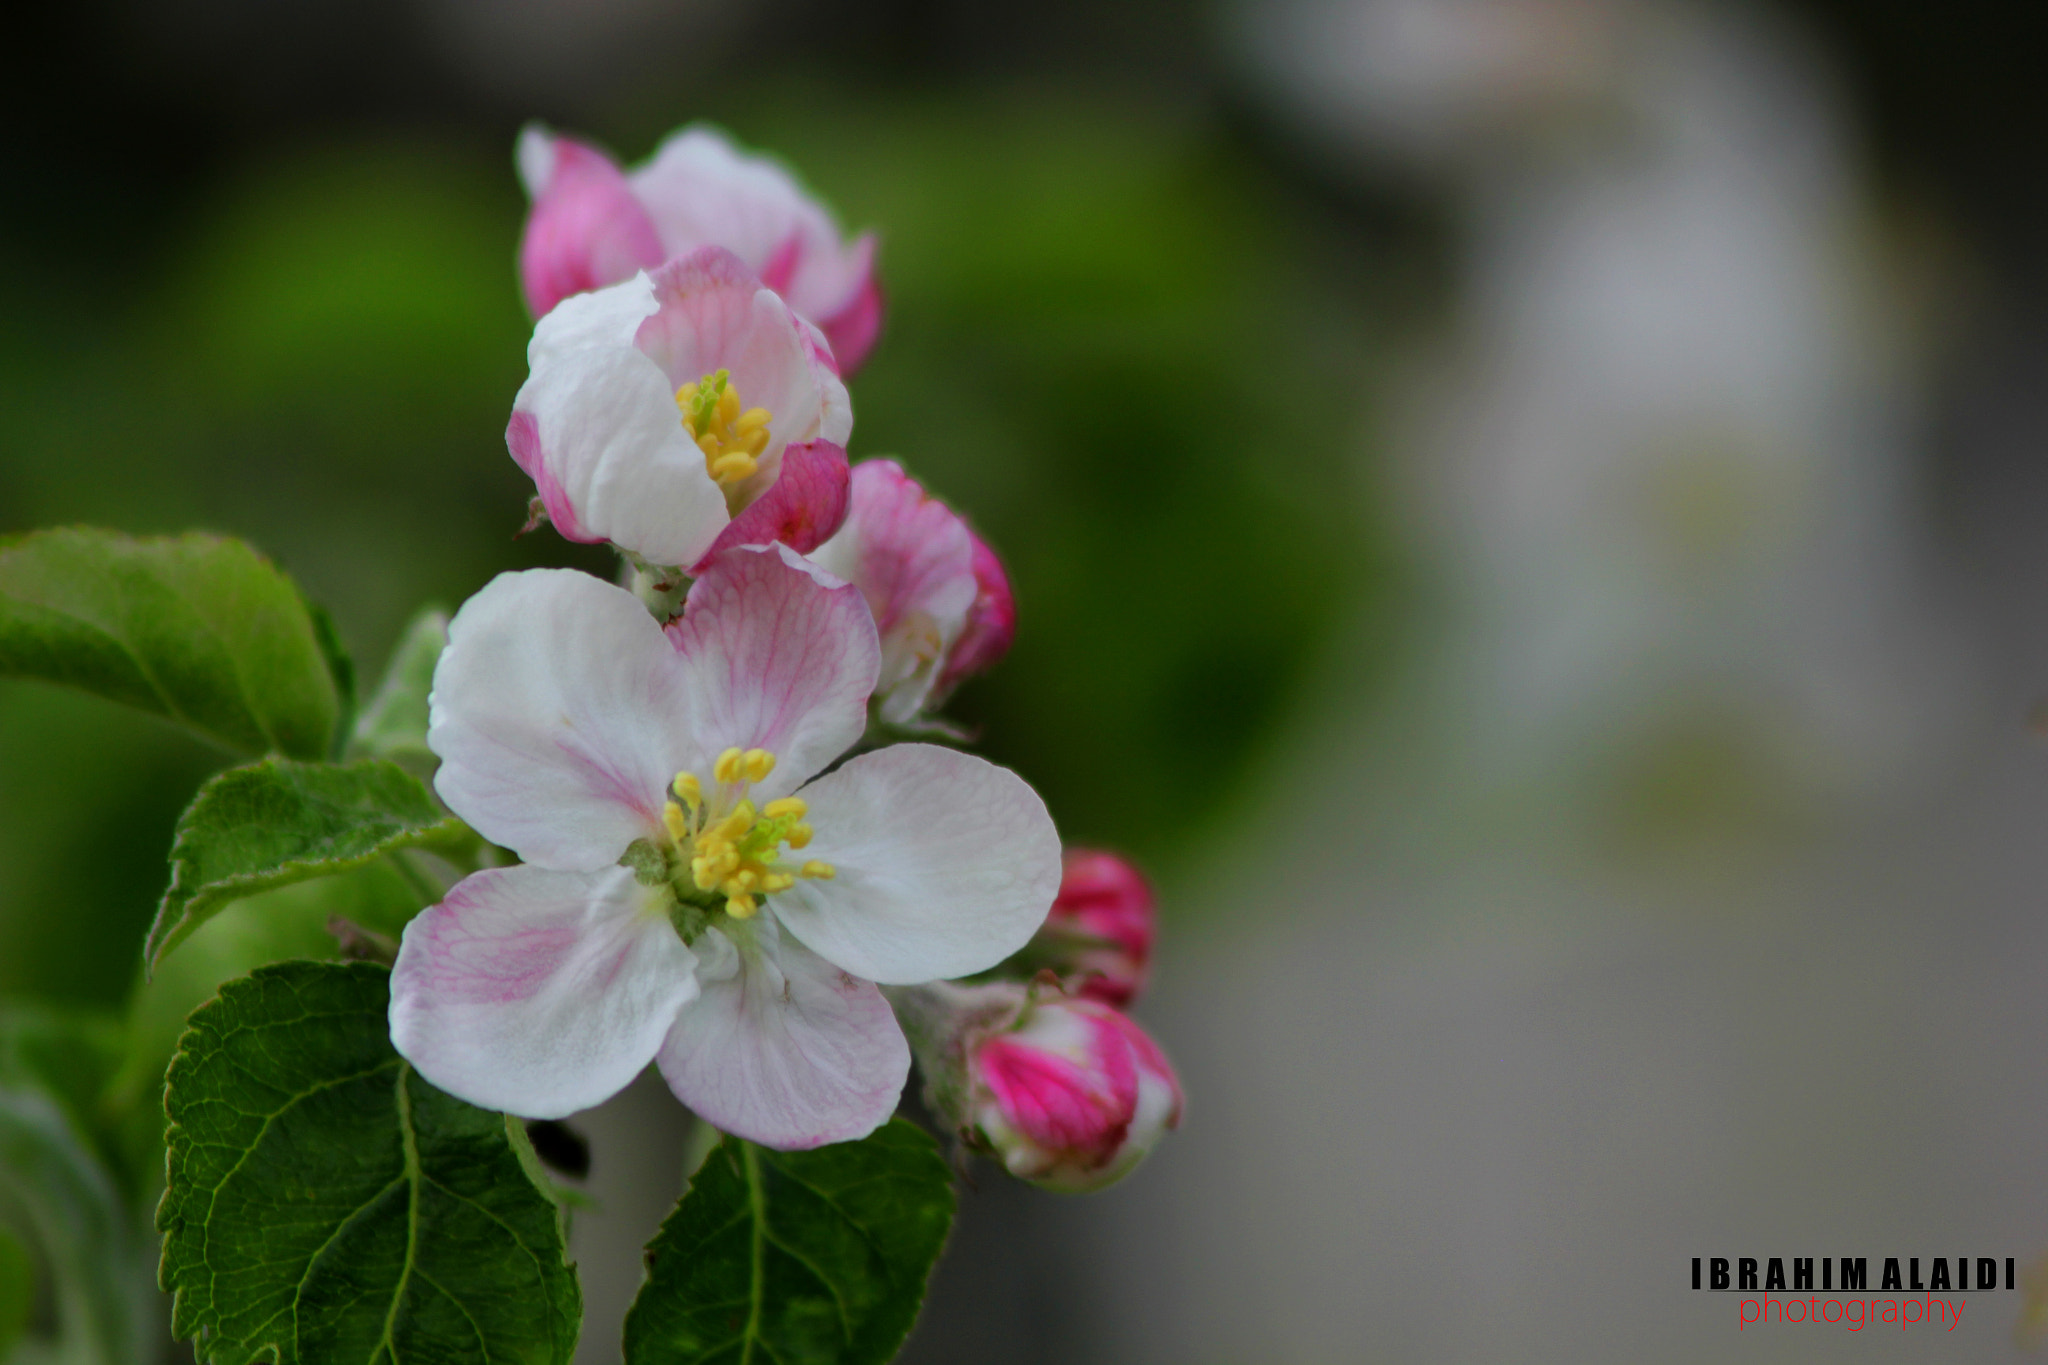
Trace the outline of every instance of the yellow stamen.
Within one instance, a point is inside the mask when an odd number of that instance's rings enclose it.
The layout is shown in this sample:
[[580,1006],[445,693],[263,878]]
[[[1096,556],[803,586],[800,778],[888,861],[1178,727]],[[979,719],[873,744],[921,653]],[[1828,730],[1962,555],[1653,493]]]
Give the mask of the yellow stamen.
[[744,758],[745,770],[748,781],[756,783],[763,781],[774,769],[776,762],[775,755],[764,749],[754,748],[746,751]]
[[739,781],[742,775],[742,764],[744,760],[744,752],[736,747],[731,747],[722,752],[714,764],[713,773],[716,780],[721,783],[734,783]]
[[831,880],[836,877],[836,870],[832,864],[821,860],[813,859],[805,862],[799,870],[799,876],[808,879]]
[[702,791],[700,781],[693,772],[681,771],[676,774],[672,785],[678,799],[693,811],[702,804]]
[[690,831],[689,822],[682,807],[674,801],[666,802],[663,809],[663,823],[671,839],[679,843],[687,837]]
[[759,908],[751,895],[742,894],[729,896],[726,903],[726,911],[736,919],[750,919]]
[[790,816],[800,819],[807,813],[807,804],[803,799],[796,797],[785,797],[768,802],[761,811],[765,817],[772,820]]
[[675,398],[685,431],[703,453],[710,476],[723,487],[730,487],[756,475],[759,459],[769,445],[772,414],[762,407],[744,408],[728,371],[720,370],[677,388]]
[[813,836],[812,828],[808,824],[799,823],[791,826],[785,834],[785,840],[791,848],[799,850],[808,846]]

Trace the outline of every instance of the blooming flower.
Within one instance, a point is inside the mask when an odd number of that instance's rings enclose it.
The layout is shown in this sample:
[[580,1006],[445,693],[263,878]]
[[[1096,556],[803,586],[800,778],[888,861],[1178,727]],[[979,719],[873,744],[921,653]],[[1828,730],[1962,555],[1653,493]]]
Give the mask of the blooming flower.
[[1156,900],[1149,884],[1134,864],[1112,853],[1071,848],[1065,852],[1062,883],[1047,920],[1021,956],[1034,966],[1043,966],[1072,981],[1074,993],[1116,1008],[1126,1008],[1141,992],[1148,978],[1157,922]]
[[837,364],[850,375],[863,361],[880,331],[883,301],[873,273],[875,242],[870,233],[847,242],[830,214],[777,161],[739,151],[721,133],[700,124],[672,133],[646,165],[626,174],[599,150],[531,125],[521,134],[518,167],[534,204],[520,249],[521,279],[533,313],[542,316],[568,295],[625,280],[636,271],[708,244],[727,248],[827,336]]
[[661,627],[630,593],[579,573],[551,569],[500,576],[459,611],[434,678],[429,745],[442,760],[435,785],[450,808],[525,864],[473,873],[407,926],[393,974],[393,1043],[434,1084],[475,1104],[536,1118],[559,1117],[603,1101],[653,1060],[681,1100],[719,1129],[789,1149],[864,1136],[892,1113],[908,1070],[907,1044],[875,982],[910,984],[984,969],[1027,940],[1058,887],[1058,842],[1041,800],[1014,774],[957,751],[911,743],[863,754],[818,777],[861,733],[880,655],[874,628],[859,594],[779,545],[724,553],[693,584],[682,617]]
[[692,566],[730,545],[781,541],[804,553],[835,531],[845,513],[848,478],[843,447],[852,427],[851,405],[818,333],[728,251],[707,246],[619,284],[568,299],[538,322],[529,350],[530,375],[516,397],[506,439],[514,458],[534,480],[550,519],[570,540],[611,542],[655,566]]
[[1180,1119],[1183,1103],[1178,1078],[1156,1043],[1128,1017],[1099,1001],[1069,997],[1037,984],[995,983],[973,987],[940,982],[891,993],[926,1075],[926,1101],[974,1147],[997,1156],[1012,1174],[1053,1189],[1078,1192],[1102,1188],[1127,1174]]
[[1007,649],[1015,633],[1015,608],[1007,577],[994,554],[953,511],[929,495],[892,460],[867,460],[852,471],[849,512],[839,532],[815,550],[813,557],[822,566],[860,588],[874,616],[883,647],[877,702],[883,719],[901,724],[941,701],[960,680],[993,664]]

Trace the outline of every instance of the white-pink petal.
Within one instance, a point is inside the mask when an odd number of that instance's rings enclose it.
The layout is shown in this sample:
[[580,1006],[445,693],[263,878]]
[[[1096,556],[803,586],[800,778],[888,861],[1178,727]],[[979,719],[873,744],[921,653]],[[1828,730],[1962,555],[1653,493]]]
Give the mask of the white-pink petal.
[[784,924],[815,952],[853,974],[886,984],[908,984],[964,976],[993,966],[1024,945],[1046,917],[1061,880],[1061,845],[1043,802],[1021,778],[980,758],[933,745],[901,744],[856,757],[802,790],[815,836],[802,856],[830,862],[837,873],[832,880],[803,880],[768,901]]
[[857,366],[879,322],[860,315],[880,312],[872,278],[873,240],[868,234],[847,242],[829,213],[783,167],[769,158],[742,153],[717,131],[700,125],[682,129],[664,141],[649,161],[627,178],[671,255],[709,242],[733,251],[801,313],[829,331],[843,323],[860,323],[864,328],[849,326],[847,339],[859,347],[840,357],[849,370]]
[[873,624],[859,592],[780,544],[734,549],[715,558],[692,585],[682,617],[665,628],[683,667],[693,748],[681,767],[707,777],[718,754],[728,747],[767,749],[778,757],[776,770],[752,791],[757,804],[787,793],[845,752],[866,729],[866,701],[874,686],[880,653]]
[[820,439],[844,446],[852,427],[851,399],[810,328],[734,254],[718,246],[705,246],[670,261],[650,274],[657,310],[639,325],[634,343],[666,376],[668,393],[724,368],[744,407],[765,409],[771,414],[769,443],[757,458],[758,472],[732,488],[729,499],[735,508],[744,506],[774,482],[786,446]]
[[713,928],[698,939],[700,996],[680,1011],[655,1060],[667,1082],[682,1102],[718,1129],[770,1147],[792,1150],[861,1138],[893,1114],[909,1071],[910,1050],[888,1004],[874,984],[848,975],[781,933],[766,915],[733,927],[737,943]]
[[408,924],[393,971],[390,1017],[393,1045],[429,1082],[469,1103],[530,1118],[558,1118],[601,1103],[629,1083],[654,1057],[681,1010],[696,997],[695,958],[667,919],[665,892],[640,885],[625,868],[585,875],[523,866],[478,872]]
[[687,679],[661,629],[632,593],[570,570],[534,570],[500,575],[461,608],[452,621],[430,695],[429,747],[442,759],[434,784],[447,806],[493,842],[513,849],[527,862],[561,870],[592,871],[615,864],[631,840],[659,832],[664,794],[682,755],[693,752]]
[[551,484],[573,515],[576,537],[608,540],[659,565],[694,564],[729,520],[725,495],[706,470],[703,454],[684,428],[674,397],[675,383],[635,342],[644,325],[657,320],[663,305],[652,280],[643,274],[617,285],[565,299],[538,322],[528,352],[530,375],[514,400],[515,425],[524,414],[532,434],[525,448],[513,440],[513,454],[547,496]]
[[845,525],[812,556],[823,567],[859,587],[875,618],[884,653],[877,688],[883,718],[899,724],[913,719],[925,704],[976,602],[975,541],[964,521],[888,459],[865,461],[852,470],[850,504]]

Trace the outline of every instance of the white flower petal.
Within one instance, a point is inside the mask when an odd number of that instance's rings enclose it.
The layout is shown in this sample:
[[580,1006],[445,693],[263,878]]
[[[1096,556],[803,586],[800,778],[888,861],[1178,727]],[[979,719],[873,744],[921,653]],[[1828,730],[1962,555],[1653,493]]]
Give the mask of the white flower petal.
[[595,1105],[621,1090],[653,1058],[681,1008],[696,997],[695,958],[666,918],[664,893],[641,886],[625,868],[588,875],[514,866],[472,874],[407,926],[393,973],[390,1023],[394,1047],[434,1085],[470,1103],[531,1118],[557,1118]]
[[888,1004],[874,984],[847,975],[780,932],[772,919],[764,915],[735,928],[737,945],[713,929],[699,938],[701,995],[679,1013],[656,1062],[677,1098],[715,1127],[770,1147],[793,1150],[864,1137],[893,1114],[909,1071],[910,1050]]
[[430,701],[429,747],[443,760],[434,784],[450,808],[494,842],[512,848],[527,862],[562,870],[591,871],[614,864],[633,839],[658,832],[664,791],[690,747],[684,671],[658,625],[632,593],[569,569],[501,574],[461,608],[450,625],[449,642],[437,665]]
[[783,545],[738,548],[718,556],[692,585],[682,618],[666,627],[687,675],[696,750],[681,766],[708,778],[713,759],[726,747],[765,748],[778,757],[776,770],[752,791],[758,804],[787,793],[847,750],[866,728],[866,701],[874,686],[880,653],[872,620],[859,591],[822,571]]
[[968,975],[995,965],[1027,942],[1046,916],[1062,879],[1059,837],[1040,797],[1016,775],[974,756],[927,744],[901,744],[857,757],[801,790],[815,838],[800,856],[828,861],[837,872],[833,880],[802,880],[768,901],[783,923],[817,953],[853,974],[886,984],[909,984]]
[[705,468],[704,456],[685,431],[674,398],[675,383],[634,342],[643,325],[660,307],[653,282],[644,273],[622,283],[565,299],[538,322],[528,353],[530,375],[515,400],[515,413],[531,414],[537,435],[539,469],[528,467],[533,455],[515,453],[546,494],[551,482],[574,511],[580,532],[610,541],[661,565],[691,564],[704,553],[728,519],[724,495]]

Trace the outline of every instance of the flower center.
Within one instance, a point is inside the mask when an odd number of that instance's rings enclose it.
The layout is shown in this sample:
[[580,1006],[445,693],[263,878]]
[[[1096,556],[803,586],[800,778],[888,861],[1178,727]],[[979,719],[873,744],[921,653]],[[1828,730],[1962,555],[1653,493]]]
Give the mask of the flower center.
[[751,477],[757,470],[759,457],[769,442],[772,413],[761,407],[744,409],[727,370],[722,369],[679,387],[674,396],[685,427],[704,454],[709,474],[723,488]]
[[777,758],[767,750],[729,748],[715,761],[710,791],[695,773],[678,772],[662,817],[674,852],[668,862],[679,890],[686,884],[697,892],[723,895],[727,914],[741,920],[756,914],[759,897],[789,888],[799,879],[831,879],[836,873],[831,864],[813,858],[794,865],[783,857],[784,848],[801,851],[813,837],[804,800],[786,796],[757,807],[747,794],[748,787],[767,778]]

